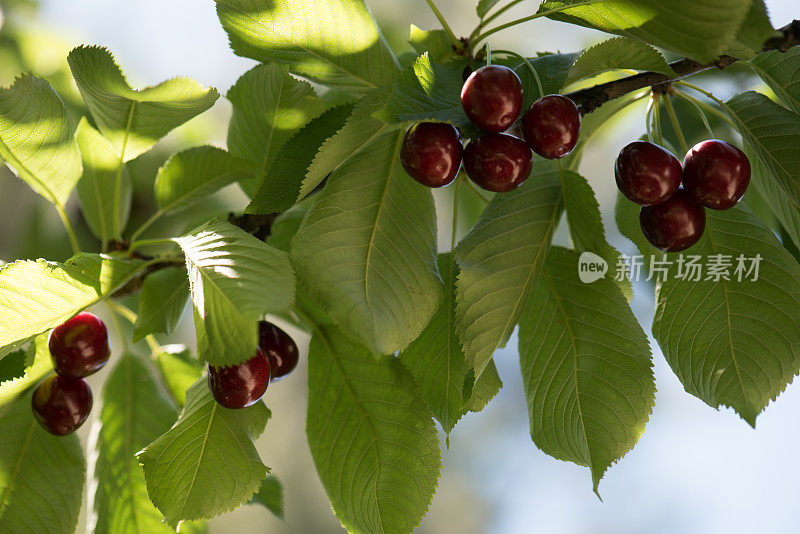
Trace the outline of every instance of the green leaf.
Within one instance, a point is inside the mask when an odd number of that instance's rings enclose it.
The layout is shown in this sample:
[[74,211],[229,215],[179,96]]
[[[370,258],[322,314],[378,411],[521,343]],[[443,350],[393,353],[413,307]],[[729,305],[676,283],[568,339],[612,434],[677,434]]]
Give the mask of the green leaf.
[[434,61],[440,62],[458,57],[453,47],[453,45],[446,31],[442,29],[430,30],[424,30],[412,24],[410,28],[410,32],[408,42],[419,54],[429,53]]
[[391,127],[385,123],[372,116],[384,107],[389,96],[389,92],[386,88],[369,93],[357,103],[352,113],[342,128],[336,134],[325,141],[319,149],[314,159],[308,169],[307,176],[300,189],[300,198],[307,196],[330,174],[343,165],[379,136]]
[[499,375],[493,359],[487,366],[475,382],[469,402],[467,406],[470,411],[475,412],[481,412],[488,404],[499,392],[503,385],[502,381]]
[[538,161],[534,167],[533,176],[515,191],[494,197],[470,232],[457,246],[455,254],[460,270],[456,286],[456,317],[458,331],[467,360],[479,376],[492,357],[495,350],[504,345],[514,328],[533,285],[542,268],[550,246],[551,238],[562,212],[563,200],[558,170],[554,163]]
[[[8,379],[0,378],[0,407],[6,405],[37,382],[51,371],[53,367],[48,346],[49,333],[44,333],[33,339],[25,354],[25,367],[22,375]],[[4,362],[13,356],[9,354],[0,363]]]
[[26,74],[16,79],[9,88],[0,88],[0,156],[32,189],[52,203],[63,206],[81,176],[81,160],[73,135],[73,127],[64,103],[48,82],[41,78]]
[[291,240],[297,232],[308,209],[309,201],[307,200],[294,206],[278,215],[273,222],[270,228],[270,233],[265,242],[270,245],[280,250],[289,251]]
[[292,137],[277,154],[264,174],[259,177],[261,181],[251,203],[247,207],[245,212],[267,214],[286,210],[297,202],[309,166],[314,159],[324,141],[333,136],[341,129],[353,109],[353,105],[343,105],[331,108],[320,116],[312,120]]
[[578,280],[578,252],[553,246],[541,275],[537,280],[520,319],[519,348],[523,380],[528,406],[532,439],[541,450],[558,459],[590,467],[595,492],[606,469],[632,449],[642,433],[654,406],[655,388],[650,349],[645,335],[623,296],[612,281],[603,278],[587,285]]
[[354,344],[336,328],[324,328],[314,332],[309,351],[309,392],[307,422],[308,441],[317,470],[337,516],[348,532],[363,534],[405,534],[413,531],[425,514],[434,494],[441,467],[439,445],[432,416],[411,375],[396,358],[387,355],[376,359],[367,349]]
[[290,75],[286,66],[277,64],[259,65],[242,75],[226,96],[234,106],[228,132],[227,146],[232,155],[253,163],[255,180],[244,185],[247,193],[252,194],[275,156],[284,144],[301,128],[324,111],[325,106],[309,83],[296,79]]
[[263,62],[277,62],[286,64],[292,72],[324,85],[355,93],[362,93],[390,82],[397,68],[397,63],[388,45],[382,36],[364,0],[216,0],[218,17],[229,37],[231,46],[236,54]]
[[19,349],[5,356],[0,362],[0,391],[2,388],[2,384],[23,377],[28,363],[29,349]]
[[237,365],[253,356],[257,343],[257,322],[264,313],[287,310],[293,302],[295,281],[287,253],[277,250],[227,222],[215,220],[202,226],[189,235],[175,239],[184,252],[188,269],[197,335],[199,358],[217,366]]
[[94,46],[82,46],[72,50],[67,58],[76,83],[86,104],[100,131],[111,143],[120,162],[129,161],[147,150],[170,131],[212,107],[219,95],[215,88],[206,89],[194,81],[187,78],[174,78],[158,85],[140,90],[132,89],[110,52],[105,48]]
[[800,207],[800,151],[797,147],[800,136],[800,116],[778,105],[762,94],[749,91],[737,95],[727,102],[726,107],[746,142],[752,147],[790,201],[796,207]]
[[103,299],[145,268],[145,262],[120,259],[105,255],[83,253],[78,255],[63,263],[50,263],[43,260],[20,260],[0,267],[0,349],[0,355],[20,347],[36,336],[66,321],[79,312]]
[[462,72],[464,67],[459,63],[437,63],[432,61],[428,53],[424,53],[416,59],[412,65],[402,70],[396,77],[391,95],[385,108],[377,117],[383,120],[393,122],[423,121],[428,120],[451,123],[465,130],[473,131],[475,127],[466,116],[461,103],[460,94],[463,83]]
[[615,221],[621,234],[625,236],[635,244],[640,254],[646,257],[656,255],[662,255],[663,253],[651,245],[643,235],[639,221],[639,215],[641,210],[640,206],[634,203],[618,192],[615,209]]
[[[598,202],[590,185],[584,177],[572,171],[561,171],[560,175],[564,198],[564,205],[574,248],[579,252],[591,252],[603,258],[607,263],[609,268],[607,278],[615,280],[618,269],[620,254],[607,240]],[[632,288],[629,280],[625,277],[623,282],[618,284],[623,293],[627,296],[632,296]]]
[[186,270],[179,267],[169,267],[152,273],[145,279],[140,296],[138,313],[136,322],[134,326],[133,341],[138,341],[151,334],[171,334],[177,326],[189,296],[189,283]]
[[791,238],[796,246],[800,246],[800,208],[789,200],[774,177],[756,155],[754,150],[748,146],[742,147],[748,156],[751,167],[751,178],[750,187],[753,188],[747,198],[748,204],[751,199],[753,190],[757,191],[766,202],[768,213],[776,219]]
[[545,54],[538,57],[529,59],[531,65],[537,73],[542,84],[544,94],[540,94],[535,79],[526,63],[518,64],[514,69],[523,84],[524,94],[523,109],[527,110],[539,97],[550,94],[560,94],[565,85],[572,67],[579,55],[575,53],[567,54]]
[[[750,12],[753,0],[673,0],[666,2],[659,0],[616,0],[612,2],[596,2],[549,15],[551,19],[567,22],[623,36],[672,51],[677,54],[704,62],[710,62],[729,50]],[[540,6],[539,13],[573,4],[583,3],[582,0],[545,0]]]
[[783,104],[796,113],[800,113],[800,47],[795,46],[784,52],[772,51],[759,54],[752,59],[749,64],[768,86],[772,89]]
[[134,455],[149,443],[168,431],[177,418],[178,412],[175,405],[158,384],[150,362],[144,358],[126,353],[121,358],[112,371],[103,389],[103,405],[100,417],[101,426],[94,449],[97,458],[94,470],[95,489],[93,506],[97,521],[93,533],[98,534],[154,534],[175,532],[163,520],[162,514],[155,508],[148,497],[144,474]]
[[250,504],[259,504],[263,506],[279,518],[284,520],[284,513],[283,490],[281,483],[272,475],[267,475],[266,479],[262,482],[260,490],[251,499]]
[[75,531],[81,506],[86,466],[77,434],[59,437],[49,434],[35,421],[31,408],[31,395],[29,394],[0,409],[0,523],[4,532],[19,534],[71,534]]
[[248,162],[232,156],[224,150],[210,146],[201,146],[174,153],[158,171],[154,184],[156,202],[161,212],[178,212],[186,209],[227,185],[252,177],[252,167]]
[[777,34],[772,25],[769,18],[764,0],[752,0],[750,10],[735,39],[727,51],[728,55],[746,58],[752,56],[757,52],[761,51],[764,44],[767,39]]
[[436,215],[431,192],[406,175],[399,160],[403,132],[393,131],[382,135],[332,174],[316,202],[310,209],[292,243],[291,254],[300,282],[348,334],[375,352],[386,354],[403,349],[418,336],[433,315],[441,298],[441,284],[436,267]]
[[172,396],[180,406],[184,406],[186,401],[186,392],[202,375],[204,368],[197,359],[193,358],[188,350],[182,345],[169,345],[161,347],[162,351],[156,355],[156,362],[163,378]]
[[[673,270],[668,280],[660,287],[653,330],[667,360],[687,391],[713,407],[730,406],[753,427],[758,414],[786,388],[800,367],[800,266],[769,229],[746,208],[737,207],[724,211],[708,210],[706,230],[703,239],[691,250],[707,259],[711,255],[728,256],[730,280],[707,280],[707,271],[699,281],[677,279]],[[736,273],[739,255],[752,259],[757,253],[761,257],[757,281],[744,273],[740,282]],[[752,263],[746,260],[745,269]]]
[[263,401],[242,410],[230,410],[222,407],[214,401],[205,379],[200,379],[187,393],[186,405],[174,426],[136,455],[143,468],[148,493],[153,503],[161,511],[168,523],[174,526],[181,520],[209,519],[234,509],[248,501],[260,487],[269,470],[262,462],[252,441],[264,432],[270,414]]
[[[93,234],[105,244],[114,239],[122,241],[122,232],[127,224],[132,198],[132,186],[128,169],[123,165],[120,171],[119,159],[109,141],[90,125],[86,118],[82,118],[77,128],[76,137],[83,162],[83,174],[77,185],[77,192],[83,214]],[[113,221],[116,213],[117,220]]]
[[464,383],[467,376],[468,368],[455,328],[455,283],[457,272],[457,266],[449,253],[439,255],[438,267],[445,284],[444,294],[432,319],[419,336],[406,349],[399,357],[419,384],[423,397],[446,433],[450,433],[457,422],[465,413]]
[[476,12],[479,18],[483,19],[494,6],[499,3],[500,0],[479,0],[479,1],[476,7]]
[[617,37],[602,42],[583,51],[577,59],[570,70],[566,82],[568,84],[611,70],[630,69],[641,71],[653,71],[672,77],[678,76],[669,66],[661,53],[653,47],[646,44],[622,37]]

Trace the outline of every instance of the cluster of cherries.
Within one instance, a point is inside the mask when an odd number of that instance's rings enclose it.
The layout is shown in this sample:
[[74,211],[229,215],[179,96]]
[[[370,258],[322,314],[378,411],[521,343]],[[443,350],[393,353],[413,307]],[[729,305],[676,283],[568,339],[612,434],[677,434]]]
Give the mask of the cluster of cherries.
[[690,148],[682,163],[669,151],[655,144],[643,141],[634,142],[621,149],[615,164],[615,175],[618,189],[630,200],[642,206],[640,213],[640,226],[645,237],[655,247],[666,252],[678,252],[686,249],[698,242],[704,232],[706,220],[705,207],[718,210],[728,209],[737,204],[746,191],[750,181],[751,169],[747,156],[739,149],[721,140],[705,140]]
[[231,409],[237,409],[251,406],[263,397],[270,382],[279,380],[292,372],[297,365],[299,358],[298,348],[293,339],[284,331],[272,323],[261,321],[259,325],[259,341],[255,356],[241,364],[227,367],[209,366],[208,379],[209,387],[214,398],[221,406]]
[[548,95],[537,99],[524,114],[519,125],[525,141],[507,132],[517,121],[522,110],[524,96],[522,83],[514,71],[504,66],[491,65],[477,69],[466,79],[461,92],[461,102],[467,117],[484,132],[463,147],[459,130],[449,123],[420,122],[411,127],[405,137],[401,152],[401,161],[407,173],[423,185],[434,188],[448,185],[455,179],[463,162],[467,176],[480,187],[491,192],[507,192],[519,187],[530,175],[532,164],[532,150],[543,157],[556,160],[567,155],[576,147],[580,131],[581,113],[569,98],[559,95]]
[[[93,396],[90,387],[84,378],[100,370],[108,361],[111,353],[106,326],[100,318],[88,312],[82,312],[55,328],[49,336],[48,345],[55,373],[38,385],[32,397],[32,410],[37,421],[50,433],[59,436],[71,434],[86,421],[93,405]],[[297,346],[290,336],[274,324],[262,321],[259,325],[259,344],[254,357],[239,365],[227,367],[209,366],[208,380],[210,389],[216,401],[226,408],[243,408],[257,402],[264,394],[270,381],[275,381],[291,373],[297,365],[299,354]]]
[[82,312],[55,328],[49,336],[48,345],[55,373],[39,384],[32,397],[32,410],[37,421],[49,432],[58,436],[70,435],[86,421],[93,405],[93,396],[90,387],[84,378],[96,372],[106,364],[111,353],[106,326],[97,316],[87,312]]

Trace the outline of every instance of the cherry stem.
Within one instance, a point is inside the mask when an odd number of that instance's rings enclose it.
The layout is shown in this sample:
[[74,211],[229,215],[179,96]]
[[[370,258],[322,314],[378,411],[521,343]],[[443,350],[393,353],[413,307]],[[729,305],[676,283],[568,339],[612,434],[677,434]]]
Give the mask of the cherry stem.
[[715,138],[715,135],[705,112],[696,99],[695,99],[681,91],[675,91],[675,95],[694,106],[698,112],[702,121],[710,136],[710,138]]
[[525,0],[512,0],[511,2],[499,9],[494,13],[488,16],[482,20],[478,27],[474,30],[473,34],[477,35],[480,30],[481,29],[499,17],[513,7]]
[[652,120],[654,101],[653,95],[651,92],[651,96],[648,101],[645,118],[646,124],[646,132],[648,139],[651,143],[655,143],[655,141],[652,130]]
[[660,105],[660,95],[657,93],[653,93],[654,106],[653,107],[653,116],[655,124],[656,132],[658,137],[659,145],[663,147],[664,146],[662,130],[661,126]]
[[82,253],[80,247],[74,228],[66,211],[63,205],[56,201],[54,205],[64,227],[70,241],[74,254]]
[[127,338],[124,334],[120,323],[117,316],[121,315],[115,308],[111,306],[110,301],[107,301],[107,304],[112,313],[111,313],[110,317],[115,330],[120,338],[123,345],[124,352],[128,353],[130,348],[129,346]]
[[165,213],[161,210],[158,210],[133,233],[130,238],[130,242],[135,242],[144,232],[147,229],[157,220]]
[[[685,81],[678,81],[677,83],[701,93],[718,104],[722,109],[730,113],[729,109],[725,103],[711,93],[700,87]],[[732,127],[736,130],[736,126],[730,118],[728,114],[704,103],[704,102],[698,100],[698,103],[707,109],[719,116],[724,120]]]
[[426,0],[428,5],[442,26],[445,32],[446,32],[454,47],[461,50],[462,44],[456,36],[452,30],[442,14],[438,8],[435,4],[433,0]]
[[675,130],[681,148],[684,154],[688,152],[688,145],[684,134],[671,99],[670,97],[664,98],[665,106],[674,130]]
[[[113,312],[129,321],[134,326],[138,318],[137,314],[127,307],[122,304],[110,299],[105,302]],[[156,338],[151,334],[144,337],[151,350],[153,355],[161,353],[162,349]],[[127,349],[127,343],[121,333],[120,334],[123,338],[123,342]]]
[[531,62],[524,56],[513,51],[507,50],[496,50],[494,54],[505,54],[510,55],[517,58],[525,63],[531,72],[535,80],[540,97],[544,96],[543,86],[540,78],[537,71],[533,66]]
[[589,0],[587,1],[565,5],[550,10],[544,11],[506,23],[486,31],[474,37],[471,36],[470,41],[476,45],[488,37],[498,32],[523,23],[560,12],[582,6],[589,5],[601,2],[606,0]]

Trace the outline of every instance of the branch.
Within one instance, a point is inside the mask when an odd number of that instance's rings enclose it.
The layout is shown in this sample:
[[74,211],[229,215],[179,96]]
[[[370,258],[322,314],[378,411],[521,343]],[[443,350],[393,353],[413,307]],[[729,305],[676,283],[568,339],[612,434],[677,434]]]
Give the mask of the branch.
[[[739,60],[731,56],[722,56],[713,62],[705,64],[686,58],[670,63],[670,67],[678,75],[674,77],[654,72],[645,72],[580,90],[565,95],[574,101],[583,115],[590,113],[609,101],[623,96],[631,92],[648,87],[675,81],[694,74],[714,68],[723,69]],[[766,41],[761,51],[777,50],[785,52],[792,47],[800,44],[800,21],[796,20],[777,31],[781,34]]]

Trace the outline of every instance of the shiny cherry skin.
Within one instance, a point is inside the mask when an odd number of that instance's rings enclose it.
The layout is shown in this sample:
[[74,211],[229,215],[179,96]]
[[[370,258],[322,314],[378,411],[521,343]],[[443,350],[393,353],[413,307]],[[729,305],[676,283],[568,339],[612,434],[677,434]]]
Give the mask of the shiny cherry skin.
[[226,408],[233,409],[245,408],[254,404],[263,397],[269,384],[270,378],[270,362],[263,350],[259,346],[254,357],[239,365],[224,367],[209,366],[208,375],[209,387],[213,396],[217,403]]
[[507,192],[517,188],[530,176],[532,165],[532,152],[525,142],[518,138],[504,134],[489,134],[472,140],[467,146],[464,153],[464,163],[467,176],[480,187],[491,192]]
[[299,358],[299,351],[295,342],[287,333],[277,326],[271,323],[262,320],[259,324],[259,346],[266,354],[270,362],[271,380],[275,381],[290,374],[298,364]]
[[719,210],[729,209],[738,203],[746,191],[750,181],[751,169],[749,159],[740,149],[720,140],[707,140],[697,144],[689,150],[684,159],[683,166],[683,186],[692,197],[706,207]]
[[49,337],[48,344],[55,371],[62,376],[74,378],[81,378],[93,374],[103,367],[109,359],[111,353],[106,326],[100,318],[88,312],[81,312],[71,319],[53,329]]
[[90,388],[86,381],[81,378],[70,378],[54,374],[42,382],[35,390],[32,396],[31,405],[35,418],[44,429],[57,436],[64,436],[72,433],[80,427],[87,419],[93,404],[93,396]]
[[458,130],[453,125],[445,123],[422,122],[416,124],[409,129],[403,141],[401,152],[401,162],[407,173],[418,182],[428,187],[436,188],[448,185],[456,178],[461,165],[463,149]]
[[682,175],[682,169],[680,161],[669,151],[655,144],[644,141],[636,141],[621,149],[615,164],[615,176],[617,185],[621,193],[632,201],[643,206],[655,205],[664,202],[674,194],[680,186]]
[[704,232],[706,221],[706,216],[704,207],[693,199],[684,189],[679,189],[668,199],[660,204],[642,207],[640,214],[640,225],[645,237],[655,247],[666,252],[678,252],[686,249],[698,242]]
[[461,90],[461,100],[463,108],[467,116],[475,125],[489,133],[499,133],[508,129],[517,119],[522,109],[523,97],[523,87],[518,75],[512,70],[502,65],[492,65],[479,68],[468,77]]
[[560,159],[572,152],[578,142],[581,123],[581,114],[577,107],[571,99],[560,95],[548,95],[538,99],[524,114],[521,121],[524,138],[530,148],[539,155],[548,159]]

